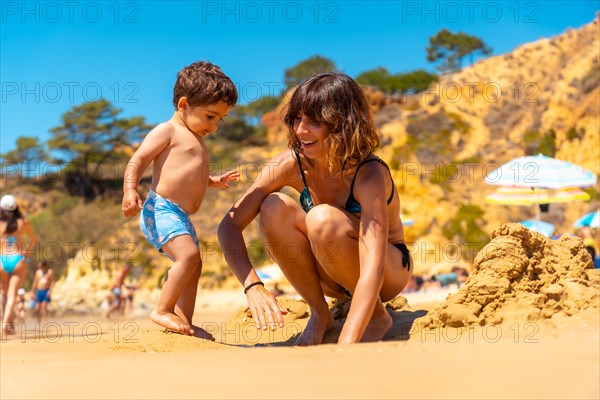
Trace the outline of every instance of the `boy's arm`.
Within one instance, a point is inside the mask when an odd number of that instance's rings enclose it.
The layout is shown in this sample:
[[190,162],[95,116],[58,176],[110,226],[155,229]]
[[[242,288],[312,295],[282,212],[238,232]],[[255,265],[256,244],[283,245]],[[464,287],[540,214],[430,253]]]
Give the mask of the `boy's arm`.
[[125,170],[123,189],[124,194],[122,202],[122,209],[126,217],[136,216],[144,205],[137,191],[137,186],[141,178],[143,173],[152,161],[169,145],[173,128],[168,123],[163,123],[154,128],[146,137],[138,149],[130,159]]
[[222,188],[229,188],[228,182],[237,180],[239,178],[240,174],[238,170],[232,170],[220,175],[213,175],[209,176],[209,180],[208,187],[213,189]]

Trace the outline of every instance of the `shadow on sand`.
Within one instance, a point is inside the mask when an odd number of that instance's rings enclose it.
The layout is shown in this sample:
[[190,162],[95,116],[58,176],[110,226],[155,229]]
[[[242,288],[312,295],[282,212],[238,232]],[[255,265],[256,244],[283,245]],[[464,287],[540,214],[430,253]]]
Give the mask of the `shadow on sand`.
[[[426,310],[402,310],[398,311],[387,308],[388,313],[392,316],[393,324],[390,330],[381,341],[404,341],[409,340],[411,329],[413,329],[414,321],[424,316],[429,312]],[[325,334],[323,344],[336,344],[346,319],[345,316],[335,315],[335,309],[333,310],[334,318],[334,327]],[[288,339],[284,341],[268,343],[263,343],[254,345],[260,347],[270,347],[293,346],[301,332],[292,336]]]

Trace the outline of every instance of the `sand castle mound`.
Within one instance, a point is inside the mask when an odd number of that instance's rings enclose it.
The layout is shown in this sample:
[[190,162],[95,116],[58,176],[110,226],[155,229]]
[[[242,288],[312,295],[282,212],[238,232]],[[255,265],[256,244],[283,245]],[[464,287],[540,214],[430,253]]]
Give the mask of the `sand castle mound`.
[[448,296],[445,302],[431,312],[419,322],[429,328],[444,326],[460,327],[474,325],[498,324],[503,322],[520,321],[533,321],[547,319],[557,316],[570,316],[586,309],[600,307],[600,283],[598,270],[591,270],[592,259],[579,238],[564,236],[555,242],[518,224],[509,224],[501,226],[492,232],[490,243],[479,252],[476,258],[471,276],[459,292]]

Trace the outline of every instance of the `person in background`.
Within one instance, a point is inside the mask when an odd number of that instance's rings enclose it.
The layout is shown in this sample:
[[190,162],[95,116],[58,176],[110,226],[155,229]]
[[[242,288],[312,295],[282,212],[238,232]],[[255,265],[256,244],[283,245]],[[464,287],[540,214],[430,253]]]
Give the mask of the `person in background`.
[[113,282],[111,289],[112,300],[112,304],[106,314],[106,317],[110,319],[113,312],[117,310],[124,311],[121,310],[125,297],[124,298],[123,287],[124,283],[133,265],[129,262],[125,262],[125,263],[115,276]]
[[20,210],[14,195],[4,195],[0,200],[0,278],[2,290],[7,295],[3,309],[2,328],[0,336],[4,336],[15,333],[14,324],[14,314],[17,292],[26,274],[26,257],[36,244],[36,236],[31,226]]
[[16,318],[19,323],[23,323],[25,322],[26,310],[26,300],[25,296],[26,292],[25,289],[21,288],[19,289],[18,289],[16,302],[15,309]]
[[46,321],[48,316],[48,306],[51,300],[51,291],[54,281],[54,273],[49,267],[46,261],[40,261],[38,264],[31,290],[33,297],[34,295],[36,304],[35,309],[38,321],[40,324]]

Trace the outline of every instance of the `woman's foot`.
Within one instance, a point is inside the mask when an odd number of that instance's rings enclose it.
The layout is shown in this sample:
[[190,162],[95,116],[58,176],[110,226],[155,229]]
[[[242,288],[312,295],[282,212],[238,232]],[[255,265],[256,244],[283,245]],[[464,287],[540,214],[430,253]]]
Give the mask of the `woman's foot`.
[[172,331],[186,335],[194,335],[194,332],[191,326],[183,321],[180,317],[173,313],[166,312],[162,313],[155,309],[152,312],[150,317],[152,321],[165,328]]
[[296,346],[318,345],[317,344],[322,344],[325,333],[333,327],[333,318],[330,313],[329,310],[318,313],[311,310],[311,315],[306,327],[294,344]]
[[380,301],[375,308],[373,315],[370,320],[368,325],[361,339],[361,342],[371,342],[381,340],[387,333],[392,327],[393,321],[390,315]]

